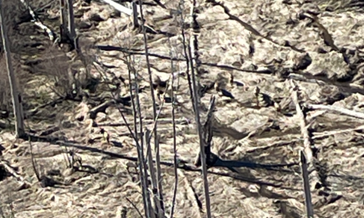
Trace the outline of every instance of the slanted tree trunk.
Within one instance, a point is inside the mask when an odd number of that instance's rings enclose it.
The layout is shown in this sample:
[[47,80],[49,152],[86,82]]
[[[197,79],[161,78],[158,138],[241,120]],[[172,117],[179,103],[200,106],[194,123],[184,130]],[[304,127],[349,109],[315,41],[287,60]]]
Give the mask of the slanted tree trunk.
[[0,0],[0,17],[1,33],[2,37],[5,56],[8,73],[12,99],[13,107],[14,114],[16,122],[15,125],[16,137],[19,138],[24,136],[25,135],[23,114],[21,102],[21,97],[20,93],[18,93],[17,83],[13,71],[11,58],[10,51],[9,40],[8,42],[7,31],[6,26],[4,20],[4,6],[2,0]]

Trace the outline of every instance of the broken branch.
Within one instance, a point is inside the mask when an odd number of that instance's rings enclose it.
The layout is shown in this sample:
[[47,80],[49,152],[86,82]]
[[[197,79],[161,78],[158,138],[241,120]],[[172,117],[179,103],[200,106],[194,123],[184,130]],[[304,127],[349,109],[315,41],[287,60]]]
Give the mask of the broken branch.
[[344,108],[336,106],[330,105],[309,104],[308,104],[304,104],[304,107],[311,110],[326,110],[335,112],[343,114],[354,117],[362,119],[364,119],[364,113],[358,112]]

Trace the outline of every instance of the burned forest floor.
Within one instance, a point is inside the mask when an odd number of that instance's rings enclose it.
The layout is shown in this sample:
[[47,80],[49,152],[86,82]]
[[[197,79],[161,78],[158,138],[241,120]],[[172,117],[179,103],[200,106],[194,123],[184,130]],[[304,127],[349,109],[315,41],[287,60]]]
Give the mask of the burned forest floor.
[[[308,148],[313,156],[310,180],[318,182],[311,187],[312,201],[315,217],[360,217],[364,208],[364,115],[364,73],[362,65],[364,61],[364,3],[358,0],[316,1],[291,0],[271,1],[256,0],[204,1],[198,0],[195,9],[197,25],[191,25],[191,1],[165,1],[142,1],[149,55],[149,64],[146,60],[142,28],[133,28],[132,17],[117,11],[102,1],[90,1],[74,0],[75,25],[81,53],[71,50],[66,42],[60,45],[51,41],[48,35],[33,22],[22,4],[10,4],[6,10],[14,68],[22,95],[26,130],[31,136],[29,140],[15,139],[9,87],[3,50],[0,62],[0,112],[0,217],[140,217],[139,212],[144,214],[142,193],[137,166],[137,149],[130,132],[139,131],[139,125],[134,126],[133,103],[130,90],[137,88],[143,125],[149,129],[154,127],[151,86],[155,86],[155,99],[159,115],[157,127],[159,138],[164,203],[166,214],[170,213],[176,179],[177,186],[174,217],[207,217],[201,169],[193,164],[200,148],[188,80],[190,69],[187,65],[184,46],[193,44],[189,39],[196,35],[195,59],[202,120],[208,109],[211,97],[215,96],[212,151],[223,160],[245,163],[241,168],[211,167],[207,170],[212,217],[291,218],[305,217],[305,202],[299,155],[304,146],[301,121],[293,98],[295,92],[304,111],[306,126],[312,146]],[[28,3],[34,10],[40,22],[59,35],[60,23],[59,1],[41,1],[33,0]],[[157,95],[161,84],[149,84],[148,63],[154,80],[169,84],[162,95]],[[174,138],[177,146],[178,170],[174,171]],[[173,132],[172,108],[175,115],[175,138]],[[103,131],[109,135],[107,140]]]

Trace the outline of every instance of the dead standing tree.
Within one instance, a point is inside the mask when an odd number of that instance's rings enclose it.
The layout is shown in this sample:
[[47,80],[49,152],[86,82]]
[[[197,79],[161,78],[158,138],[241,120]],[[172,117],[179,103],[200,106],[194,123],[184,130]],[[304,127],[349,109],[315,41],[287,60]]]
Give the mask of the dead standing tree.
[[61,21],[60,30],[60,43],[67,42],[68,40],[69,44],[70,42],[71,48],[77,49],[78,47],[76,34],[74,22],[73,7],[73,0],[60,0],[60,9],[61,13],[60,17]]
[[[73,4],[73,0],[69,0],[67,1],[68,9],[67,7],[68,11],[68,29],[70,36],[70,37],[74,42],[76,35],[74,21]],[[77,45],[75,45],[75,48],[77,48]]]
[[7,36],[7,31],[6,26],[4,20],[4,6],[2,0],[0,0],[0,13],[1,33],[2,37],[5,56],[7,67],[8,74],[9,78],[9,82],[11,90],[12,101],[13,105],[13,109],[16,122],[15,125],[16,137],[19,138],[24,136],[25,135],[24,124],[24,119],[22,109],[21,100],[21,96],[18,92],[17,84],[15,76],[13,70],[11,56],[10,51],[9,40]]

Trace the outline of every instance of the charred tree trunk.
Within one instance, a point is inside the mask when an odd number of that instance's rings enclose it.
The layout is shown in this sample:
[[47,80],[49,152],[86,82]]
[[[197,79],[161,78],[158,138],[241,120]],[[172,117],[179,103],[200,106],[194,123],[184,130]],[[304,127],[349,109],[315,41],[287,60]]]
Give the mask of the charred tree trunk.
[[76,39],[76,35],[74,21],[73,3],[73,0],[69,0],[67,1],[68,5],[68,27],[69,37],[71,41],[74,45],[73,45],[75,49],[78,49],[77,41],[74,39]]
[[70,50],[77,49],[78,47],[76,37],[77,39],[76,35],[74,21],[73,4],[73,0],[60,0],[60,9],[61,13],[60,18],[61,23],[60,26],[60,44],[67,44],[70,46]]

